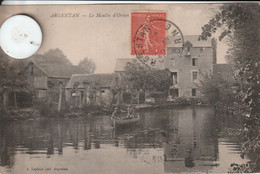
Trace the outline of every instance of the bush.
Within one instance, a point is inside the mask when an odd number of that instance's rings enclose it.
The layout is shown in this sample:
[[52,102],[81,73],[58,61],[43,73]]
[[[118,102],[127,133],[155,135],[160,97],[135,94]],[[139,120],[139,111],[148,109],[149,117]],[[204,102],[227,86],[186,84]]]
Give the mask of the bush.
[[54,113],[57,112],[56,109],[57,111],[56,107],[57,109],[57,104],[47,98],[42,98],[44,99],[38,99],[38,100],[33,103],[35,103],[35,107],[39,112],[41,115],[45,116],[49,116]]
[[[229,80],[219,75],[211,75],[208,74],[204,75],[204,78],[199,89],[205,98],[208,103],[214,107],[215,111],[222,113],[232,113],[232,111],[237,110],[234,104],[235,103],[241,103],[234,91],[233,87],[235,87],[235,81]],[[237,106],[238,108],[243,106]]]
[[156,98],[166,98],[167,96],[168,95],[164,92],[160,92],[159,91],[155,92],[151,92],[150,95],[151,97]]
[[150,95],[153,99],[154,98],[155,103],[162,103],[166,101],[167,99],[167,93],[158,91],[150,93]]

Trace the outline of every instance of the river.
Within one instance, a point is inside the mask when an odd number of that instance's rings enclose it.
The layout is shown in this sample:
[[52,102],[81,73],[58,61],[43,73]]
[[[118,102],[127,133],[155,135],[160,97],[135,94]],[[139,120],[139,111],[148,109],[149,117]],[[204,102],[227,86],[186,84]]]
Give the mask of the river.
[[233,122],[229,120],[225,120],[221,122],[217,121],[214,116],[214,112],[209,108],[203,107],[181,107],[172,109],[161,109],[150,111],[140,112],[140,120],[138,124],[119,129],[114,129],[110,121],[110,116],[97,116],[89,118],[40,119],[0,123],[0,174],[28,174],[26,173],[38,174],[54,173],[61,174],[143,174],[184,173],[226,173],[231,163],[245,163],[246,159],[241,159],[240,155],[239,146],[235,141],[225,136],[224,127],[234,126]]

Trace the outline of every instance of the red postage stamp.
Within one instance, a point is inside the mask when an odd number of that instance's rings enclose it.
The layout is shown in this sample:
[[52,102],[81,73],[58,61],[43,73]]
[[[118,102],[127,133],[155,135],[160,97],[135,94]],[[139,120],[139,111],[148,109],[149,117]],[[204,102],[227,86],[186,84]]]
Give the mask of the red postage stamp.
[[131,15],[131,55],[166,55],[166,46],[165,42],[166,36],[166,12],[132,12]]

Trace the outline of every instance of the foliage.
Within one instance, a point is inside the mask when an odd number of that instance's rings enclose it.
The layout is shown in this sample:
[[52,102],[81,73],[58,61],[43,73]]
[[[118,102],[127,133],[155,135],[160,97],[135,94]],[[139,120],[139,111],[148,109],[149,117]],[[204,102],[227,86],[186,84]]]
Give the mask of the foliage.
[[239,165],[239,164],[232,163],[231,166],[230,171],[229,169],[228,173],[253,173],[252,167],[253,168],[254,168],[251,163],[243,164]]
[[15,73],[14,73],[15,68],[11,66],[11,58],[6,55],[6,54],[1,51],[0,54],[0,86],[1,88],[6,87],[8,87],[13,84],[13,82],[14,79],[11,79],[19,74]]
[[46,116],[51,116],[56,110],[54,109],[56,105],[55,106],[55,102],[54,102],[48,98],[46,97],[47,98],[39,99],[36,101],[34,101],[35,107],[39,112],[41,115]]
[[[28,84],[26,81],[25,77],[20,74],[20,73],[12,63],[11,61],[12,59],[2,52],[0,52],[0,92],[6,93],[7,94],[3,95],[3,111],[6,112],[7,112],[8,108],[8,98],[10,92],[18,92],[24,90],[28,90]],[[1,100],[0,103],[2,102]]]
[[119,77],[116,77],[115,81],[114,81],[112,86],[111,87],[111,93],[112,95],[110,104],[109,108],[110,106],[110,110],[113,106],[114,103],[115,105],[116,97],[117,95],[121,95],[119,94],[121,93],[123,88],[122,83],[119,82]]
[[191,103],[189,99],[184,97],[179,97],[177,98],[173,101],[171,101],[175,104],[179,105],[183,105],[190,104]]
[[39,54],[35,55],[30,59],[32,59],[38,63],[47,63],[45,62],[56,64],[66,64],[70,65],[71,63],[60,49],[56,48],[57,49],[51,49],[44,53],[45,54]]
[[150,86],[151,78],[149,75],[149,69],[147,66],[143,66],[136,62],[132,62],[134,63],[128,63],[125,68],[125,72],[122,75],[122,82],[128,89],[133,90],[138,90],[138,91],[151,88]]
[[167,97],[167,93],[161,92],[151,92],[150,95],[152,98],[163,98]]
[[[49,89],[47,96],[43,98],[37,99],[39,98],[34,98],[33,104],[34,102],[35,107],[40,113],[41,115],[46,116],[51,116],[57,114],[58,112],[59,95],[59,90],[56,86],[56,88],[52,87],[54,88]],[[62,95],[61,112],[64,113],[69,112],[69,107],[65,100],[65,91],[63,88]]]
[[167,93],[170,87],[172,82],[170,73],[172,73],[167,69],[162,70],[154,69],[152,73],[150,74],[154,77],[153,80],[153,89],[156,89],[154,90],[159,91]]
[[242,148],[242,152],[241,157],[244,157],[245,155],[251,159],[255,159],[259,157],[258,156],[260,152],[260,135],[259,135],[253,140],[247,140],[244,144],[243,142]]
[[[236,112],[242,108],[245,109],[242,111],[248,111],[248,110],[245,105],[243,107],[241,102],[239,102],[242,98],[238,98],[237,91],[238,89],[235,82],[224,78],[220,75],[203,74],[204,77],[202,82],[201,80],[201,86],[200,84],[199,89],[204,97],[205,97],[208,103],[212,106],[213,106],[216,111],[222,113],[232,113]],[[233,104],[236,103],[236,105]]]
[[86,57],[87,58],[85,58],[79,62],[78,66],[87,74],[91,74],[94,73],[94,72],[96,68],[95,62],[93,60]]
[[[1,95],[0,97],[1,101],[0,102],[1,105],[0,110],[1,113],[0,114],[2,116],[4,116],[5,112],[7,112],[6,104],[3,102],[5,101],[4,98],[4,96],[5,98],[4,93],[6,90],[6,83],[8,83],[9,79],[9,77],[7,77],[11,74],[9,72],[8,74],[9,68],[9,61],[6,55],[2,52],[0,52],[0,92],[3,93],[3,95]],[[3,96],[2,98],[1,96],[2,96]]]
[[259,64],[260,52],[259,47],[260,43],[259,28],[260,24],[259,23],[260,14],[259,12],[260,8],[259,4],[226,4],[221,7],[219,12],[202,28],[202,32],[201,39],[206,39],[219,28],[224,30],[219,37],[220,40],[227,36],[229,37],[229,42],[230,48],[228,54],[228,60],[236,67],[237,71],[236,77],[241,83],[242,92],[244,93],[244,102],[250,106],[250,117],[255,119],[258,112],[257,106],[259,103],[258,99],[259,97],[259,84],[260,79],[259,74]]
[[[233,3],[231,4],[224,4],[211,20],[207,24],[202,27],[202,32],[200,39],[205,40],[219,29],[222,30],[219,41],[226,37],[230,47],[227,58],[229,62],[233,64],[237,71],[235,77],[240,83],[240,90],[236,96],[241,100],[237,100],[237,103],[242,103],[239,105],[245,105],[249,108],[248,119],[247,123],[245,124],[245,128],[247,131],[246,138],[247,140],[244,144],[244,154],[248,155],[256,167],[252,168],[252,172],[260,172],[260,167],[259,149],[257,145],[259,144],[260,124],[260,70],[259,66],[260,62],[260,51],[259,47],[260,43],[260,37],[259,33],[260,29],[260,5],[257,3],[240,3]],[[257,156],[251,156],[253,151]]]
[[7,72],[9,63],[9,59],[8,59],[7,55],[5,55],[1,50],[0,53],[0,81],[1,85],[3,83],[3,79],[5,79],[5,78],[8,74]]
[[18,92],[21,91],[26,91],[30,90],[30,88],[26,80],[25,76],[22,75],[21,72],[17,72],[16,69],[16,67],[11,64],[10,66],[9,64],[9,73],[12,73],[8,76],[12,79],[8,79],[9,82],[6,85],[10,87],[12,91]]
[[9,68],[9,61],[7,57],[8,56],[5,56],[3,52],[0,52],[0,83],[1,89],[7,82],[8,80],[9,79],[5,77],[9,76],[9,72],[8,74]]
[[204,105],[207,104],[207,100],[206,102],[204,98],[193,98],[181,97],[177,97],[179,98],[175,98],[167,102],[172,104],[175,105],[179,105],[177,106],[182,105],[202,105],[200,104]]
[[142,65],[141,64],[137,62],[132,62],[134,63],[128,63],[126,67],[125,68],[125,72],[123,75],[123,81],[128,88],[134,90],[142,91],[149,90],[154,90],[163,92],[167,91],[170,87],[171,83],[170,72],[168,69],[162,70],[154,69],[150,67]]

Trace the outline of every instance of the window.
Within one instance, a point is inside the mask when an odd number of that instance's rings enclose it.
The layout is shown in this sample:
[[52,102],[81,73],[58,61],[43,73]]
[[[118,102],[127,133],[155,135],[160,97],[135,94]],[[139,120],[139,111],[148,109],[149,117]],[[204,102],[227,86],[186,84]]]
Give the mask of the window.
[[170,94],[172,97],[173,98],[179,97],[179,90],[177,89],[171,89],[170,92]]
[[196,58],[192,58],[192,66],[197,66],[198,59]]
[[176,62],[175,63],[175,58],[170,58],[170,66],[173,67],[174,67]]
[[197,94],[197,89],[193,88],[195,89],[192,89],[192,96],[196,96]]
[[193,71],[192,74],[192,81],[194,81],[198,79],[198,72],[197,71]]
[[177,72],[171,72],[172,84],[172,85],[176,85],[178,83],[177,78]]

